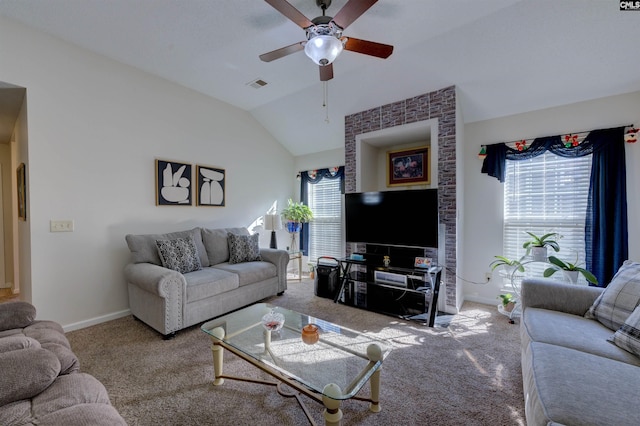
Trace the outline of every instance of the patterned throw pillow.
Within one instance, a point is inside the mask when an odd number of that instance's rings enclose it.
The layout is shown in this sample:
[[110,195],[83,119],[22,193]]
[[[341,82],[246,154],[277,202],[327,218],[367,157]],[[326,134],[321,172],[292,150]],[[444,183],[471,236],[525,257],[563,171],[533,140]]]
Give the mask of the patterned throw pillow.
[[230,256],[229,263],[232,264],[255,261],[260,261],[261,257],[259,251],[259,235],[258,233],[251,235],[240,235],[229,233],[228,236],[228,241]]
[[194,240],[190,237],[185,238],[180,238],[169,240],[156,240],[156,244],[158,248],[158,252],[164,267],[170,269],[175,270],[181,273],[186,273],[202,269],[200,258]]
[[637,356],[640,356],[640,307],[639,305],[627,319],[625,322],[612,337],[608,340],[623,349]]
[[585,315],[586,318],[595,319],[611,330],[618,330],[640,303],[640,263],[634,262],[626,260],[615,275],[610,283],[602,293],[598,297]]

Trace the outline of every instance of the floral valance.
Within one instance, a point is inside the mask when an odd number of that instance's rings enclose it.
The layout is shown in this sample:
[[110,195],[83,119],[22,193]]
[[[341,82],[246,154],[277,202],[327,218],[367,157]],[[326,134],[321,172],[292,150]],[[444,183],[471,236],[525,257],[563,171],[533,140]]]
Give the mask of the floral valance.
[[299,174],[302,180],[303,188],[305,183],[309,183],[314,184],[320,182],[323,178],[332,179],[340,179],[341,193],[344,193],[344,166],[336,166],[323,169],[304,171]]
[[505,177],[506,160],[526,160],[542,154],[547,151],[563,157],[578,157],[588,155],[601,150],[604,145],[614,140],[620,141],[622,137],[628,142],[636,142],[638,129],[631,128],[625,136],[624,130],[627,126],[613,128],[593,130],[589,132],[544,137],[533,139],[532,141],[522,140],[509,143],[498,143],[484,146],[480,156],[484,157],[482,172],[494,177],[504,183]]

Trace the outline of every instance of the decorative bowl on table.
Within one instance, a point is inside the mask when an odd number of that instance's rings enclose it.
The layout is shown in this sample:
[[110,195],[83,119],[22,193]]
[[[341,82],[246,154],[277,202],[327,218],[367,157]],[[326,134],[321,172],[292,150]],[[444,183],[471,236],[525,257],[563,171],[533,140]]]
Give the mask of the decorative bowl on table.
[[285,321],[285,318],[283,314],[276,312],[273,310],[266,314],[262,318],[262,324],[266,331],[277,331],[281,329]]
[[311,324],[307,324],[302,328],[301,332],[301,336],[302,340],[305,344],[312,345],[318,342],[320,337],[319,334],[319,329],[317,325]]

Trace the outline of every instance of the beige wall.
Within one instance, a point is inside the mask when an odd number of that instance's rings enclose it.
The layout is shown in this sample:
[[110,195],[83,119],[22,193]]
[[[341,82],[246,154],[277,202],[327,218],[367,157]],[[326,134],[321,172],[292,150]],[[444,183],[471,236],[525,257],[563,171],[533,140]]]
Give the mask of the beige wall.
[[0,195],[2,198],[2,220],[1,224],[2,228],[2,238],[0,250],[0,259],[4,259],[0,272],[0,288],[13,288],[13,282],[12,275],[13,267],[12,238],[11,228],[12,230],[12,215],[11,192],[12,176],[11,172],[13,168],[11,161],[11,151],[10,144],[0,144],[0,162],[2,177],[2,185]]
[[[0,81],[27,88],[25,117],[18,125],[18,162],[26,162],[28,173],[28,221],[17,223],[20,242],[20,268],[22,297],[33,302],[38,310],[38,317],[58,321],[70,330],[128,313],[128,298],[122,270],[130,255],[124,238],[127,233],[146,233],[172,231],[198,226],[254,226],[272,205],[281,206],[292,195],[291,178],[294,174],[294,158],[246,112],[229,105],[33,31],[0,17]],[[226,170],[226,207],[156,207],[155,202],[154,162],[156,158],[220,167]],[[75,231],[70,233],[50,233],[49,220],[74,220]],[[269,246],[269,235],[263,235],[262,245]]]
[[[13,253],[13,273],[14,291],[19,292],[23,300],[32,301],[31,276],[31,231],[29,226],[30,210],[31,204],[30,199],[31,191],[27,188],[26,195],[27,221],[19,220],[17,212],[17,177],[12,178],[12,203],[14,211],[12,222],[13,245],[12,249]],[[23,101],[20,111],[13,133],[13,140],[11,149],[12,160],[12,164],[14,168],[19,164],[28,162],[27,102]],[[25,171],[27,187],[29,186],[30,179],[29,174],[29,167],[27,166]]]

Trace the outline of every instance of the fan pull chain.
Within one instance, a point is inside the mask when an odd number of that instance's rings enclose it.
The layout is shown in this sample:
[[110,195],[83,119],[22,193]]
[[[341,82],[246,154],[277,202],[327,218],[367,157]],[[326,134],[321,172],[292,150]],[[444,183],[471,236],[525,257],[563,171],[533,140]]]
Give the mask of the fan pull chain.
[[328,82],[324,80],[323,85],[323,108],[325,108],[325,122],[329,124],[329,120],[328,99]]

